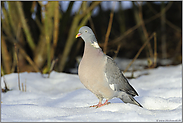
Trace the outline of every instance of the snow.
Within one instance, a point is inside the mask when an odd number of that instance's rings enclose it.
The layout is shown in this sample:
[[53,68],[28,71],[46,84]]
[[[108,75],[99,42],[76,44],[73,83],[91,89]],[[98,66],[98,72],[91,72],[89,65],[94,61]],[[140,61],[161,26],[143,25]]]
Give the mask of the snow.
[[[87,121],[112,122],[116,121],[123,122],[131,121],[142,122],[146,121],[157,122],[178,122],[182,121],[182,65],[175,66],[159,67],[155,69],[148,69],[134,72],[134,76],[143,75],[138,77],[134,79],[129,80],[130,84],[136,89],[140,96],[134,98],[145,108],[142,108],[132,104],[128,104],[123,103],[120,99],[114,98],[110,100],[111,104],[99,108],[89,107],[90,106],[98,103],[97,97],[83,86],[79,79],[78,75],[69,74],[56,72],[54,71],[50,73],[50,78],[47,78],[45,74],[44,77],[39,73],[29,73],[25,72],[20,74],[21,83],[26,84],[26,92],[20,91],[18,90],[17,77],[18,79],[17,73],[13,73],[5,76],[5,78],[8,88],[13,89],[5,93],[1,93],[1,122],[39,122],[43,121],[48,122],[61,122],[68,121],[72,122],[81,121]],[[1,87],[4,88],[3,76],[1,78]],[[131,75],[131,73],[125,73],[125,75]],[[147,72],[147,75],[142,74]]]

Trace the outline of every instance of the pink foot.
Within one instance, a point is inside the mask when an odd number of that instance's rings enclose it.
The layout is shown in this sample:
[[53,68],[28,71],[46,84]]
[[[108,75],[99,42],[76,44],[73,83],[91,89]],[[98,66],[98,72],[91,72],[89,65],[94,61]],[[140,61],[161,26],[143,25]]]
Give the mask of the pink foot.
[[106,105],[110,104],[110,101],[109,103],[107,99],[105,102],[105,103],[102,104],[100,101],[97,105],[94,105],[89,107],[94,107],[98,108],[103,106]]
[[96,105],[90,106],[91,107],[97,107],[103,104],[100,102]]

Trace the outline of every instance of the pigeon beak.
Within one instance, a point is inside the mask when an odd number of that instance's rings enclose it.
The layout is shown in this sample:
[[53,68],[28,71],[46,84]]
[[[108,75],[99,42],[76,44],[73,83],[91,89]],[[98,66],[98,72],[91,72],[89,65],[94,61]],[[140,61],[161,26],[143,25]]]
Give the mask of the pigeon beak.
[[78,33],[76,36],[76,38],[80,37],[81,33]]

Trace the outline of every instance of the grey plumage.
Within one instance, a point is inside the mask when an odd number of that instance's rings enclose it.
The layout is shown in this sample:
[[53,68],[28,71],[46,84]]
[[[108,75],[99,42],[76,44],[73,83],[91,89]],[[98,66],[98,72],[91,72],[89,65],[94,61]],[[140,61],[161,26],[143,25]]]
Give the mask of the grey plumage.
[[[128,81],[117,66],[113,59],[110,57],[104,54],[98,44],[94,34],[92,30],[88,27],[84,26],[80,28],[79,33],[76,35],[76,39],[77,37],[81,37],[85,42],[85,47],[83,57],[79,65],[78,74],[80,79],[84,86],[96,95],[99,100],[98,104],[93,106],[100,107],[109,103],[107,101],[115,97],[120,98],[124,103],[128,103],[135,104],[141,107],[142,107],[133,97],[138,95],[134,88],[130,85]],[[106,101],[103,105],[102,101],[105,97]]]

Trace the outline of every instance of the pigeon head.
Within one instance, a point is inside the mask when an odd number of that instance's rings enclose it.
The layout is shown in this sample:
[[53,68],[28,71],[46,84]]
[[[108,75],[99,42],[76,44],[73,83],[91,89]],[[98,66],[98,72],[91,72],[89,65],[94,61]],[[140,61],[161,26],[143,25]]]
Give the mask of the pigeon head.
[[85,42],[86,43],[90,43],[93,47],[98,48],[100,48],[97,42],[97,40],[92,30],[90,30],[92,29],[87,26],[84,26],[80,28],[79,31],[79,32],[76,36],[76,38],[81,37]]

